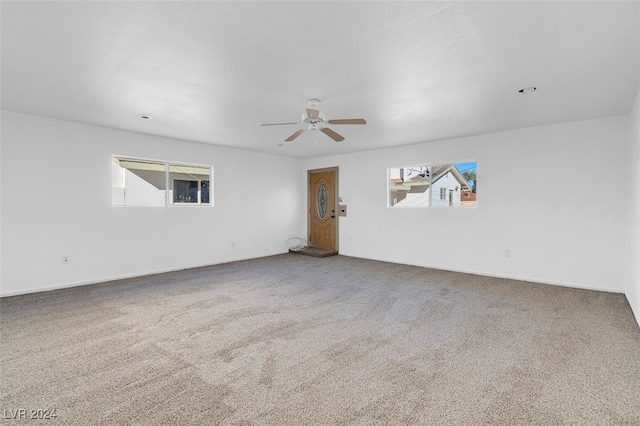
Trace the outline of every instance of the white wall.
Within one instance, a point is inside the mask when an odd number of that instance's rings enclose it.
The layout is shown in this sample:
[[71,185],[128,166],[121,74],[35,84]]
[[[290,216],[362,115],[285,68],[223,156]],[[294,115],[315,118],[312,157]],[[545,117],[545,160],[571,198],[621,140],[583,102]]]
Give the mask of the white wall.
[[[285,240],[305,227],[304,206],[299,202],[305,198],[305,182],[299,179],[301,167],[298,160],[188,142],[11,112],[2,110],[2,145],[2,278],[0,292],[3,296],[125,277],[264,256],[288,251]],[[111,207],[111,158],[112,154],[210,165],[214,167],[214,207],[183,206],[173,207]],[[64,265],[60,258],[68,254],[70,262]]]
[[[626,202],[626,153],[629,136],[629,116],[529,128],[445,141],[305,161],[299,180],[304,178],[304,170],[339,165],[340,194],[348,206],[348,216],[340,218],[340,253],[346,255],[488,275],[624,293]],[[463,162],[467,160],[478,160],[478,208],[459,209],[394,209],[386,207],[387,167],[408,164]],[[505,257],[505,249],[510,249],[511,257]],[[612,180],[623,185],[611,185]]]
[[627,283],[626,294],[638,322],[640,325],[640,92],[636,98],[634,106],[631,113],[631,136],[628,156],[629,184],[627,219]]
[[[346,255],[497,276],[626,293],[637,315],[640,305],[638,260],[639,198],[638,193],[639,109],[637,100],[632,115],[538,127],[418,145],[311,160],[297,160],[3,111],[1,140],[2,224],[2,276],[0,295],[8,295],[287,252],[286,238],[306,233],[306,169],[340,166],[340,194],[348,206],[348,216],[340,218],[340,252]],[[214,207],[111,207],[111,154],[214,165]],[[478,207],[461,209],[387,209],[387,167],[405,164],[442,163],[478,160]],[[609,182],[627,182],[627,163],[631,171],[631,186],[613,185]],[[71,263],[62,265],[61,256],[68,255]],[[256,170],[256,176],[237,170]],[[511,258],[504,257],[505,249],[511,250]],[[594,202],[594,196],[607,202]]]

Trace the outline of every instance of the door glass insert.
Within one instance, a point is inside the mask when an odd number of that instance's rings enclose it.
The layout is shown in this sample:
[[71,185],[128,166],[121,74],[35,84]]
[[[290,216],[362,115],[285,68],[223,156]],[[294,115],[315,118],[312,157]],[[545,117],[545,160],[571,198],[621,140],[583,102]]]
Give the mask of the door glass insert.
[[317,197],[316,202],[317,208],[317,212],[320,219],[325,219],[327,214],[328,199],[327,194],[327,188],[324,182],[320,182],[317,189]]

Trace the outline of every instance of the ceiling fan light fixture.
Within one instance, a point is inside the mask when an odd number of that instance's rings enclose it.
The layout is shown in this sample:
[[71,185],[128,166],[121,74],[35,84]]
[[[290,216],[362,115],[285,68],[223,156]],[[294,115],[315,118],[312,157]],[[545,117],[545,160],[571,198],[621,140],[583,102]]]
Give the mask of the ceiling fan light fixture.
[[[306,100],[307,107],[302,114],[301,119],[302,128],[289,136],[284,142],[290,142],[294,140],[307,130],[319,130],[323,133],[328,136],[336,142],[344,141],[344,137],[327,126],[327,124],[344,125],[349,125],[358,124],[362,125],[366,124],[366,120],[362,118],[348,119],[338,119],[326,120],[324,113],[320,112],[317,107],[320,102],[318,99],[313,98]],[[266,123],[260,126],[286,125],[292,125],[298,123]]]
[[310,131],[311,130],[316,130],[319,126],[323,126],[326,121],[325,116],[325,114],[321,112],[318,112],[318,117],[316,118],[310,118],[307,112],[306,112],[302,114],[302,123],[307,126],[309,126]]

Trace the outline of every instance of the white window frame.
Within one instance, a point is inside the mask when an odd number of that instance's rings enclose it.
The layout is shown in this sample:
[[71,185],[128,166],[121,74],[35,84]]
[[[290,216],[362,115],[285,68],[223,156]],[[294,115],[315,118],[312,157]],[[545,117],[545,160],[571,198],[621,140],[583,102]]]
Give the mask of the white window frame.
[[[112,205],[112,207],[183,207],[189,206],[208,207],[214,207],[213,187],[214,175],[214,169],[212,165],[188,162],[183,162],[163,160],[125,155],[111,154],[111,162],[113,159],[136,162],[149,162],[164,165],[165,185],[165,195],[164,193],[165,202],[164,206],[140,205]],[[209,203],[201,203],[201,193],[202,181],[207,180],[194,178],[193,181],[198,181],[198,199],[197,203],[189,202],[182,203],[173,201],[173,182],[176,180],[185,180],[171,177],[171,166],[177,166],[209,169]]]
[[[464,165],[468,163],[475,163],[475,169],[476,175],[479,163],[478,160],[473,159],[448,162],[444,161],[417,163],[410,165],[396,166],[387,168],[387,208],[400,210],[405,209],[476,209],[478,206],[477,198],[472,205],[462,203],[462,198],[453,205],[453,189],[448,188],[447,185],[434,188],[433,174],[436,173],[437,183],[441,179],[449,179],[452,175],[452,168],[443,175],[438,175],[435,170],[438,166],[453,165],[455,169],[460,165]],[[430,196],[419,204],[410,202],[406,205],[399,205],[398,198],[402,201],[404,196],[394,197],[398,193],[398,189],[392,191],[392,186],[404,186],[421,185],[417,182],[410,182],[402,178],[402,171],[400,174],[404,183],[399,184],[390,182],[392,175],[397,175],[397,172],[393,173],[392,171],[411,169],[421,169],[426,167],[429,171],[429,186]],[[469,185],[468,190],[471,191],[475,184],[471,185],[472,180],[466,183]],[[464,186],[460,188],[460,197],[462,197]],[[458,168],[455,173],[463,174]],[[462,171],[468,170],[468,168],[464,168]],[[440,201],[445,203],[438,203],[438,199]],[[439,194],[435,191],[439,189]]]
[[[167,181],[166,186],[167,187],[166,200],[167,205],[174,206],[213,206],[212,193],[213,167],[209,165],[205,165],[190,163],[189,164],[174,162],[167,162],[165,176]],[[184,167],[207,168],[209,169],[209,203],[201,203],[201,191],[202,183],[206,179],[199,179],[194,176],[190,181],[198,181],[197,199],[197,203],[189,202],[178,202],[174,201],[174,184],[176,180],[180,181],[186,179],[178,179],[174,177],[171,177],[171,166],[178,167]]]

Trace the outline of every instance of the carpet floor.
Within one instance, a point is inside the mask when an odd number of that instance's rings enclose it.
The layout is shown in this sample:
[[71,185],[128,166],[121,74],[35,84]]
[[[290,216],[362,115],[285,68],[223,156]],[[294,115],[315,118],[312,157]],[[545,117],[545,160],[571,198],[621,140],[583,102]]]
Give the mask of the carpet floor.
[[5,424],[43,423],[39,420],[12,420],[20,408],[39,417],[54,409],[57,424],[90,425],[227,425],[412,425],[574,425],[640,424],[640,330],[623,295],[492,278],[339,256],[320,259],[290,253],[271,257],[41,293],[1,299],[1,410]]

